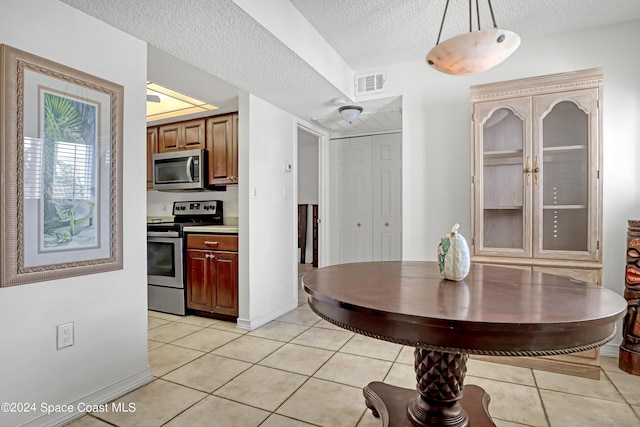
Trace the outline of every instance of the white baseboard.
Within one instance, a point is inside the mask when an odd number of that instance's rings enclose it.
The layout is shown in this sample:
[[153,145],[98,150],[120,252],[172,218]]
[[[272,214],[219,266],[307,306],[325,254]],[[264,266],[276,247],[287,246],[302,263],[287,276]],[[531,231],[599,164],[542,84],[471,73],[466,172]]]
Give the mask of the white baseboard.
[[251,319],[244,319],[238,318],[237,323],[237,328],[239,329],[251,331],[256,329],[261,326],[285,314],[294,309],[298,306],[297,298],[295,301],[291,301],[290,303],[261,315],[255,318]]
[[[80,406],[95,405],[103,405],[147,384],[155,379],[150,372],[150,367],[147,368],[119,380],[105,387],[68,404],[76,408]],[[77,409],[76,412],[44,414],[15,427],[59,427],[85,415],[85,412],[81,412]]]
[[601,356],[618,358],[619,356],[619,345],[608,343],[610,344],[606,344],[600,348],[600,354]]

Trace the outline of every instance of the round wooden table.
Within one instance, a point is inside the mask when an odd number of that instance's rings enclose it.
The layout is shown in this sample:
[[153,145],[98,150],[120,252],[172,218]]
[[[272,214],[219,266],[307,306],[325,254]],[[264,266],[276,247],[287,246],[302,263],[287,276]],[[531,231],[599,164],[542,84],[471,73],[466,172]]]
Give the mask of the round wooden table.
[[516,356],[538,356],[564,354],[600,347],[615,336],[615,322],[624,316],[626,305],[624,298],[607,289],[564,277],[518,269],[472,264],[470,274],[461,282],[443,280],[435,262],[370,262],[338,265],[322,268],[305,274],[302,279],[311,309],[324,319],[338,326],[366,336],[415,347],[416,390],[405,389],[374,381],[364,388],[365,403],[382,421],[382,426],[494,426],[488,411],[489,396],[480,386],[463,386],[468,354]]

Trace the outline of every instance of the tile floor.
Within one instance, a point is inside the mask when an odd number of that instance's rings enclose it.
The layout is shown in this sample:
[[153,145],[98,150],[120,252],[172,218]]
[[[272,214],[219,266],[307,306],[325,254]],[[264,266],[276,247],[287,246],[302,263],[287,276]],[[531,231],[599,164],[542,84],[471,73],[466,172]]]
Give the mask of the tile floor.
[[[305,426],[348,427],[377,427],[381,424],[364,406],[362,389],[368,382],[376,380],[414,389],[413,348],[375,340],[340,329],[319,318],[307,307],[305,296],[301,289],[299,307],[253,332],[238,331],[233,323],[190,316],[185,317],[149,312],[149,361],[155,381],[118,399],[123,404],[135,403],[136,411],[132,413],[105,413],[89,414],[71,423],[68,427],[105,427],[109,426],[178,427],[218,426],[225,427],[301,427]],[[616,359],[603,357],[601,379],[594,380],[473,360],[469,361],[466,383],[480,385],[491,395],[490,412],[498,427],[534,426],[571,427],[640,427],[640,378],[619,371]]]

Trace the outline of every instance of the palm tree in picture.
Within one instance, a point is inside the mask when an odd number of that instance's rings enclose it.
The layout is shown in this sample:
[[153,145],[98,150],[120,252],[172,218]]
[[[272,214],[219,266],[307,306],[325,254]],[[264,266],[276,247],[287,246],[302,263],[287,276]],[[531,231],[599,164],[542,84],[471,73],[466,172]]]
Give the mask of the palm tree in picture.
[[84,145],[86,141],[83,137],[85,124],[83,118],[91,115],[86,113],[85,106],[96,109],[90,105],[51,93],[44,93],[44,151],[43,155],[44,223],[44,230],[50,237],[45,245],[54,246],[70,241],[74,234],[75,207],[77,172],[75,163],[76,159],[74,155],[70,155],[67,147],[75,145]]

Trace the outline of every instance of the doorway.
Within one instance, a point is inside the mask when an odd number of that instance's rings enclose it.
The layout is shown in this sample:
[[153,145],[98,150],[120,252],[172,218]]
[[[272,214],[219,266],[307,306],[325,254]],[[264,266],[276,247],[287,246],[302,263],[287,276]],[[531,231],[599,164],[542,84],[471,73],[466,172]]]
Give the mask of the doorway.
[[297,168],[298,224],[298,265],[304,269],[311,267],[318,268],[320,261],[320,246],[319,219],[321,210],[320,183],[320,145],[321,135],[301,126],[298,126],[297,141],[298,154],[297,158],[298,164]]
[[329,216],[330,227],[328,244],[330,245],[328,265],[372,261],[393,261],[402,259],[402,135],[400,131],[387,133],[339,138],[332,138],[329,143],[330,159],[329,203],[330,207]]

